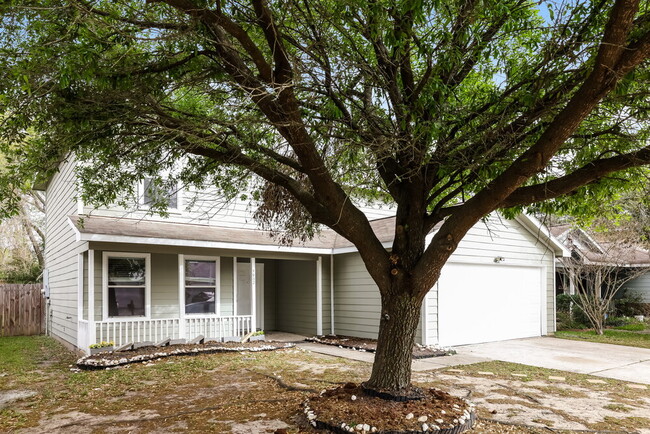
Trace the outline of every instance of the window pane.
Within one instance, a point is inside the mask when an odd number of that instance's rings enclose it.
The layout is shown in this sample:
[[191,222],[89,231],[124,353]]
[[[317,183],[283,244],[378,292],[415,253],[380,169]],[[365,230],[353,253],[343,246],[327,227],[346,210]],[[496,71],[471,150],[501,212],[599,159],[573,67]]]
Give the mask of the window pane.
[[185,263],[185,286],[216,286],[216,263],[212,261],[187,260]]
[[130,258],[110,257],[108,260],[108,281],[109,285],[145,285],[145,258]]
[[154,202],[167,202],[167,207],[174,209],[178,209],[178,194],[176,186],[169,186],[165,192],[165,186],[153,185],[151,178],[145,178],[144,180],[143,205],[150,205]]
[[138,288],[108,287],[108,301],[109,317],[145,316],[145,287]]
[[186,287],[185,292],[185,311],[187,314],[198,313],[215,313],[215,288]]

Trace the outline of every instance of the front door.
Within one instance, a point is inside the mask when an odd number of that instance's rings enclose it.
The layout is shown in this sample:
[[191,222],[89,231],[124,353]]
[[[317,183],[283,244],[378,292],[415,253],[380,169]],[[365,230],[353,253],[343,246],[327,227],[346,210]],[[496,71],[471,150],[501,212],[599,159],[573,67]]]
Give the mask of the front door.
[[[236,315],[251,315],[251,263],[238,263],[237,264],[237,310]],[[256,323],[255,327],[260,330],[264,330],[264,263],[256,263]]]

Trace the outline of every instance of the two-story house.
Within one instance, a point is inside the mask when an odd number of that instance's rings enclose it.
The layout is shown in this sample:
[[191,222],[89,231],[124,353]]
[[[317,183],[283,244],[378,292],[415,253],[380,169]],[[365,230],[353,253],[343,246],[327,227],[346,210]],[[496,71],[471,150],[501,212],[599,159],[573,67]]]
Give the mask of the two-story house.
[[[251,205],[239,201],[220,205],[216,193],[205,190],[188,207],[190,191],[174,191],[169,195],[171,214],[166,219],[148,214],[146,206],[151,189],[142,184],[140,198],[131,209],[87,207],[77,199],[73,158],[62,162],[59,171],[42,187],[46,192],[46,271],[48,294],[48,333],[85,352],[92,343],[110,340],[119,345],[130,342],[191,338],[201,335],[210,338],[241,336],[255,329],[286,331],[304,335],[334,334],[376,338],[379,324],[380,294],[352,244],[326,228],[311,241],[282,247],[253,221]],[[423,306],[417,341],[427,344],[453,345],[541,335],[554,331],[554,257],[568,253],[536,219],[524,215],[509,221],[496,215],[471,229],[447,264],[438,283],[430,291]],[[391,210],[366,209],[367,214],[379,239],[389,248],[395,228]]]

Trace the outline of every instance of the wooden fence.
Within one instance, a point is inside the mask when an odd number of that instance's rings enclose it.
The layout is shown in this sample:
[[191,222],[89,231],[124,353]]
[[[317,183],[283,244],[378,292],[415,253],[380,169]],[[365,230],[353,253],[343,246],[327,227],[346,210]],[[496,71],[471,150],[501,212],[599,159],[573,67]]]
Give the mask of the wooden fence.
[[0,284],[0,336],[15,336],[38,335],[44,333],[45,307],[45,301],[42,292],[42,284]]

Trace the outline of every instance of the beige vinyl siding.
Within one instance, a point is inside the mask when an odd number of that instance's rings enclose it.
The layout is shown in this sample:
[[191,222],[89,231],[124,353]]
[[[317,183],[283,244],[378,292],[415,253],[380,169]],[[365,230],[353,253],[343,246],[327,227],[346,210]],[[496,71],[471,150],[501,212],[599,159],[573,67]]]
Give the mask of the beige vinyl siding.
[[[250,200],[243,200],[239,197],[226,202],[215,187],[211,187],[201,191],[194,189],[181,189],[181,209],[177,211],[171,210],[168,217],[163,217],[156,215],[152,215],[145,209],[136,204],[135,197],[129,200],[135,203],[131,208],[125,208],[115,205],[108,207],[95,208],[88,206],[84,208],[84,213],[95,216],[102,216],[151,220],[158,221],[175,222],[212,225],[224,227],[254,229],[258,228],[258,224],[252,217],[258,206],[257,202]],[[359,207],[371,220],[395,215],[392,209],[366,206]]]
[[59,172],[54,175],[46,189],[45,256],[45,266],[49,272],[50,302],[48,314],[48,325],[50,333],[76,346],[77,337],[78,305],[78,259],[77,254],[83,251],[85,243],[76,241],[75,233],[68,221],[68,216],[76,214],[77,210],[75,174],[74,170],[75,164],[72,157],[60,164]]
[[380,295],[377,287],[368,273],[358,253],[349,253],[334,256],[334,270],[335,292],[334,296],[335,328],[335,334],[377,339],[379,320],[381,308]]
[[650,273],[649,273],[632,280],[625,284],[623,290],[628,290],[628,293],[638,295],[643,303],[650,303]]
[[330,268],[331,256],[322,256],[322,326],[323,334],[327,335],[331,333],[331,287]]
[[[426,313],[426,317],[421,318],[421,325],[423,320],[425,325],[427,329],[427,337],[428,341],[423,343],[428,344],[433,344],[438,342],[438,301],[437,282],[432,289],[427,295],[424,302],[427,307],[425,311]],[[422,339],[419,340],[422,343]]]
[[178,318],[180,314],[179,301],[179,272],[178,255],[169,254],[151,253],[151,318],[155,319],[162,318]]
[[284,260],[278,261],[277,272],[277,315],[276,322],[278,330],[312,336],[316,333],[316,261],[298,261]]

